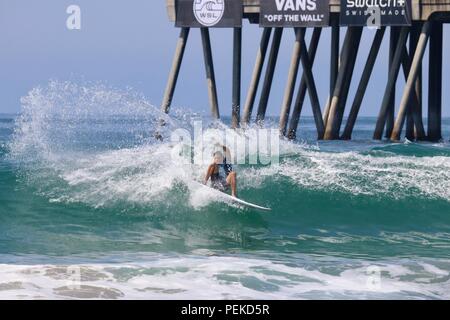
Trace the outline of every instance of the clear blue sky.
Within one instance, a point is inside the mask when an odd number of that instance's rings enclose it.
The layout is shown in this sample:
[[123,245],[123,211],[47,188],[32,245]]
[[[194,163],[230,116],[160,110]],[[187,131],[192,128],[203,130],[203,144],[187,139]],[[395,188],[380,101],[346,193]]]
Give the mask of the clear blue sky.
[[[78,81],[99,81],[118,88],[131,87],[145,95],[153,105],[160,104],[171,63],[178,32],[167,18],[164,0],[69,0],[41,0],[37,1],[21,0],[0,0],[0,113],[14,113],[20,111],[20,98],[37,85],[46,85],[50,79]],[[205,112],[209,111],[199,30],[192,30],[173,105]],[[231,94],[231,82],[232,30],[212,30],[212,38],[221,112],[224,116],[230,114]],[[362,111],[362,115],[377,115],[387,77],[387,42],[386,38],[371,81]],[[269,114],[278,114],[286,80],[294,36],[292,30],[286,30],[282,45],[269,108]],[[243,37],[243,96],[244,100],[252,69],[261,31],[258,26],[245,23]],[[329,29],[325,29],[322,37],[314,72],[322,104],[327,100],[329,61]],[[69,31],[66,27],[66,8],[72,4],[80,5],[82,12],[82,31]],[[350,97],[352,99],[374,32],[366,29],[361,48],[361,52]],[[449,64],[444,64],[444,115],[449,115],[450,89],[449,77],[450,71]],[[304,109],[306,115],[311,115],[309,100]],[[448,57],[450,43],[446,42],[444,54]],[[397,85],[403,86],[403,79]],[[425,73],[424,84],[428,78]]]

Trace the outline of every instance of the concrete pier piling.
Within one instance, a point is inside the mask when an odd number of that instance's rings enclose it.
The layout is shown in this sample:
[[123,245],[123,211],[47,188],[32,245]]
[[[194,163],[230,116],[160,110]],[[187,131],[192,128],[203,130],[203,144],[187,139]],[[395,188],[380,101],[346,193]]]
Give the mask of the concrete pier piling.
[[281,108],[279,127],[280,133],[282,136],[286,135],[286,130],[289,117],[290,113],[291,106],[294,93],[294,89],[297,77],[300,61],[301,52],[307,48],[301,46],[305,43],[300,40],[304,39],[305,29],[303,28],[295,28],[295,41],[291,61],[288,74],[288,78]]
[[385,32],[385,27],[382,27],[376,32],[361,78],[354,101],[351,108],[344,132],[341,138],[344,140],[350,140],[364,97],[377,58],[382,42]]
[[331,98],[332,98],[337,79],[339,69],[339,65],[340,59],[339,60],[340,38],[340,33],[339,20],[337,16],[333,16],[331,19],[331,32],[330,55],[330,81],[329,94],[323,115],[324,126],[326,126],[328,120],[330,108]]
[[269,98],[272,86],[272,83],[274,75],[278,57],[279,50],[283,32],[283,28],[275,28],[275,29],[272,41],[271,48],[267,65],[267,68],[261,93],[260,101],[258,107],[256,122],[261,125],[265,119]]
[[232,128],[238,128],[240,125],[240,116],[241,94],[241,81],[242,47],[242,28],[234,28],[233,41],[233,71],[232,96],[232,122],[231,124]]
[[244,126],[250,122],[250,118],[252,113],[261,76],[264,63],[272,31],[272,28],[264,28],[263,30],[259,48],[256,56],[254,69],[245,104],[242,119],[241,121]]
[[180,34],[174,57],[172,66],[164,95],[162,104],[160,109],[165,113],[169,113],[170,108],[175,90],[185,50],[189,34],[190,28],[181,28]]
[[[287,137],[292,140],[296,138],[296,133],[298,126],[306,95],[307,87],[307,81],[306,76],[307,75],[303,74],[298,90],[296,99],[294,105],[289,125],[289,129]],[[318,46],[322,31],[322,28],[315,28],[312,35],[308,53],[309,57],[309,62],[312,68],[314,64]]]
[[412,95],[416,88],[416,83],[419,73],[422,61],[428,41],[430,32],[430,22],[426,21],[423,25],[422,29],[417,45],[411,65],[411,67],[400,104],[399,112],[395,122],[393,131],[391,135],[391,140],[398,141],[400,138],[401,131],[403,127],[408,106],[410,100]]
[[341,61],[337,79],[333,95],[331,98],[330,106],[330,110],[324,135],[324,139],[331,140],[339,139],[339,133],[349,88],[354,68],[355,61],[362,33],[362,27],[349,27],[344,42],[343,49],[341,55]]
[[219,119],[220,115],[218,101],[217,91],[215,75],[213,59],[210,39],[209,28],[201,28],[201,34],[203,49],[205,67],[209,100],[211,115],[214,119]]
[[442,139],[442,131],[441,127],[442,117],[442,75],[443,53],[443,23],[439,21],[433,21],[431,26],[430,39],[429,66],[429,75],[428,104],[428,139],[431,141],[438,141]]
[[404,50],[407,40],[409,32],[408,27],[403,27],[400,32],[395,50],[394,56],[393,56],[389,72],[388,79],[385,89],[381,106],[380,111],[378,116],[374,133],[373,139],[377,140],[381,140],[390,108],[391,108],[395,87],[400,69],[402,60],[404,55]]
[[[386,127],[385,134],[385,138],[389,139],[393,129],[395,118],[396,91],[395,84],[393,88],[392,88],[390,100],[387,107],[386,121],[385,125]],[[399,40],[400,27],[392,26],[390,28],[389,51],[389,61],[388,66],[387,73],[388,77],[392,67],[398,40]]]

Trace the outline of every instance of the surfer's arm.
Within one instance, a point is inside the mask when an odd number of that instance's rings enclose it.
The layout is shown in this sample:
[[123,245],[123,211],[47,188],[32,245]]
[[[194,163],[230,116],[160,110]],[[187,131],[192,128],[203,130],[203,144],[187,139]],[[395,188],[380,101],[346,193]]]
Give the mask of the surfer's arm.
[[209,180],[211,176],[214,172],[215,168],[215,166],[216,165],[212,164],[208,167],[208,169],[205,176],[204,182],[205,186]]

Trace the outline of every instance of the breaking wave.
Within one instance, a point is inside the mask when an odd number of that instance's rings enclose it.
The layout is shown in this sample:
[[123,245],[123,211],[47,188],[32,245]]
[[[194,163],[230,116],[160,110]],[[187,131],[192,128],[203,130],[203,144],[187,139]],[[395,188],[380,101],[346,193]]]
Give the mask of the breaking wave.
[[[347,299],[364,298],[420,299],[425,298],[448,299],[450,244],[450,150],[449,143],[410,143],[388,144],[367,140],[374,120],[364,120],[351,142],[280,141],[280,162],[272,165],[237,165],[239,193],[246,200],[271,207],[273,212],[267,214],[229,205],[200,188],[198,183],[205,171],[205,165],[189,165],[191,144],[168,139],[177,128],[193,134],[195,121],[203,120],[205,153],[210,154],[221,139],[220,129],[228,128],[227,122],[216,122],[196,112],[174,109],[169,118],[132,89],[120,90],[98,83],[81,85],[68,82],[51,81],[48,85],[33,89],[22,101],[22,113],[14,120],[0,123],[0,298],[135,298],[200,299],[289,298],[293,299],[326,298]],[[69,267],[81,269],[81,287],[74,289],[68,286],[67,271]],[[381,285],[374,288],[368,286],[368,268],[376,266],[381,273]],[[258,143],[248,132],[235,131],[233,138],[244,136],[245,145]],[[301,124],[301,132],[315,136],[312,118]],[[277,129],[276,118],[265,125]]]

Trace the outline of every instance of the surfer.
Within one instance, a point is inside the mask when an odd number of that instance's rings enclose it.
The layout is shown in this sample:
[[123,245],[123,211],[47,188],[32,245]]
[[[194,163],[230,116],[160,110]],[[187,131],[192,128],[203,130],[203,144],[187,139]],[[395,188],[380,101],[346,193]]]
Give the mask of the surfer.
[[[237,197],[236,177],[236,173],[229,162],[231,158],[231,154],[229,150],[226,146],[222,146],[225,155],[220,151],[216,151],[213,155],[213,163],[209,165],[204,181],[205,186],[211,178],[211,187],[219,190],[223,192],[227,190],[231,187],[231,196]],[[220,171],[221,167],[226,175],[222,176]]]

